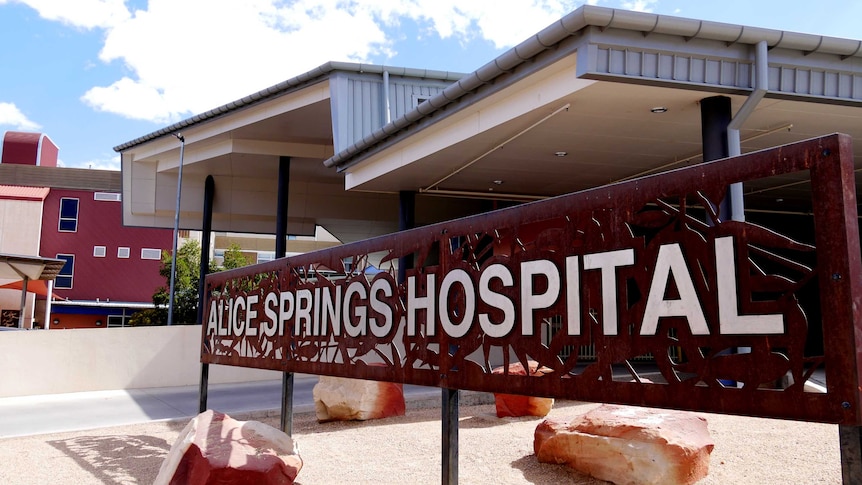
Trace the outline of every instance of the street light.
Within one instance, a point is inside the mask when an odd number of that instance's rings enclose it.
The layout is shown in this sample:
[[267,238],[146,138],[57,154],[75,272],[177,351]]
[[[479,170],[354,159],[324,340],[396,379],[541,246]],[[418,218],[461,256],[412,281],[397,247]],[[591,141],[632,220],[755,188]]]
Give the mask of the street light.
[[180,211],[183,166],[184,148],[184,138],[180,132],[173,135],[181,142],[180,149],[179,168],[177,188],[176,203],[172,249],[172,257],[170,281],[169,296],[169,304],[167,325],[171,326],[173,322],[175,291],[176,267]]

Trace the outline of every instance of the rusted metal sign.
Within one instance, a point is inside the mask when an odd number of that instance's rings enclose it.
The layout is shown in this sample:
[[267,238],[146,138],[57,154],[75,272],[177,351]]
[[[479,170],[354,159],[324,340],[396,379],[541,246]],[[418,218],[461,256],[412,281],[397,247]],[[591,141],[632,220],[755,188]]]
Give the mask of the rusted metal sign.
[[[489,213],[207,276],[202,362],[462,389],[861,425],[859,390],[860,362],[860,255],[852,153],[848,136],[831,136]],[[717,208],[728,184],[801,175],[810,178],[810,205],[816,227],[814,244],[791,239],[765,226],[725,220]],[[491,373],[495,366],[535,361],[553,371],[540,378]],[[826,393],[814,392],[804,384],[814,375],[827,380]],[[822,337],[822,351],[806,350],[806,344]],[[407,267],[404,281],[398,282],[398,261]],[[811,307],[801,303],[813,292]]]

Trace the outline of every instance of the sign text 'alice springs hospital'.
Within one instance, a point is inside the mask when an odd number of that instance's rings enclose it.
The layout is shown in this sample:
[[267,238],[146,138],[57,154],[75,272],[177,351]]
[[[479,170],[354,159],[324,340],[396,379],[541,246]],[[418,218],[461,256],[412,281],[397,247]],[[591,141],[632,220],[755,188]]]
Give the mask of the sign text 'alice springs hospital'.
[[[466,389],[861,425],[856,335],[860,332],[860,256],[852,157],[848,137],[832,136],[515,207],[207,276],[201,362]],[[815,241],[802,243],[761,225],[726,220],[718,208],[728,185],[794,173],[810,176]],[[540,377],[491,374],[492,367],[533,361],[553,371]],[[827,393],[805,392],[804,382],[817,369],[827,372]],[[806,342],[813,336],[823,339],[823,355],[806,354]],[[647,360],[653,363],[646,377],[631,364]],[[814,291],[814,310],[800,303]],[[591,348],[590,360],[579,357],[582,348]]]

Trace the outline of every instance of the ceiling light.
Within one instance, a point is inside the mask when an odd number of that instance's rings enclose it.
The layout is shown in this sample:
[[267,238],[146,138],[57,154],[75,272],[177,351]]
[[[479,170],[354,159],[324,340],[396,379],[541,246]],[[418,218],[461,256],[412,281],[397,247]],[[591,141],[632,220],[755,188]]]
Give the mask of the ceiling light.
[[663,106],[657,106],[650,109],[650,112],[653,113],[659,114],[660,113],[664,113],[668,111],[668,108]]
[[568,155],[569,154],[565,151],[558,151],[553,154],[557,157],[564,157]]
[[504,183],[504,181],[502,180],[495,180],[492,182],[496,185],[500,185]]

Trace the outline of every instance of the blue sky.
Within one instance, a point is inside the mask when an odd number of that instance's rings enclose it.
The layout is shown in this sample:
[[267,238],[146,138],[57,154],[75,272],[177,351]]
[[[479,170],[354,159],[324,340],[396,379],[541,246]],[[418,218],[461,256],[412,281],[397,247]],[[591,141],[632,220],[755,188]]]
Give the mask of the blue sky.
[[[119,169],[119,158],[112,147],[188,117],[242,97],[333,60],[470,72],[586,2],[566,0],[133,0],[0,0],[0,134],[8,129],[45,132],[59,147],[62,166]],[[589,0],[600,6],[862,40],[862,0],[821,0],[817,2],[790,0]]]

